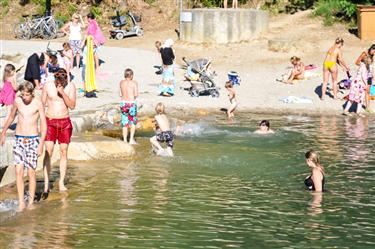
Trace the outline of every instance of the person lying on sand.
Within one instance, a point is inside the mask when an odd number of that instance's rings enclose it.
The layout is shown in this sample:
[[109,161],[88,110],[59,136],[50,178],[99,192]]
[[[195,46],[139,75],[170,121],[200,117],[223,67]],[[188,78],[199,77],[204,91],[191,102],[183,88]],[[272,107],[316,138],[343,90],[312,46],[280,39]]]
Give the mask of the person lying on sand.
[[259,125],[259,129],[254,132],[254,133],[259,134],[272,134],[275,132],[271,129],[270,128],[270,124],[268,120],[262,120]]

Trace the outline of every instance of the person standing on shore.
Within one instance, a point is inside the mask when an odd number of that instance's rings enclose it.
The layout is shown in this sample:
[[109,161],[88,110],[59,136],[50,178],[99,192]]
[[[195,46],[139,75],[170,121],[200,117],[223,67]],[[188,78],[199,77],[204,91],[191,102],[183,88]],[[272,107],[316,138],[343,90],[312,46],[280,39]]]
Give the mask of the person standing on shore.
[[35,89],[39,90],[42,88],[41,81],[41,71],[44,71],[47,76],[48,72],[47,65],[50,59],[48,55],[48,54],[42,52],[40,53],[34,53],[28,58],[26,67],[25,72],[24,79],[28,81],[33,83]]
[[[66,23],[61,29],[61,31],[65,33],[67,35],[69,35],[69,44],[72,50],[75,57],[76,63],[76,67],[79,68],[80,64],[81,45],[82,39],[82,31],[86,26],[83,20],[81,15],[80,15],[76,13],[74,14],[73,14],[71,22]],[[74,67],[74,63],[72,63],[71,67],[73,68]]]
[[231,81],[227,81],[229,82],[226,82],[225,87],[227,89],[228,93],[229,100],[231,104],[227,110],[227,116],[229,120],[233,119],[234,117],[234,112],[237,106],[236,93],[233,87],[233,83]]
[[5,105],[6,107],[6,114],[5,121],[9,117],[16,97],[16,93],[18,86],[17,87],[16,76],[16,70],[13,64],[8,64],[4,66],[3,81],[3,86],[1,87],[0,94],[0,105]]
[[86,36],[93,36],[94,40],[94,48],[95,46],[94,53],[95,69],[98,70],[99,66],[100,66],[98,52],[100,48],[105,42],[106,40],[96,20],[95,21],[95,16],[93,13],[89,13],[87,16],[88,25],[86,33]]
[[160,93],[163,96],[169,97],[174,95],[175,82],[174,67],[174,61],[175,57],[173,48],[172,47],[174,43],[172,39],[167,39],[159,50],[161,55],[163,66],[162,81],[159,87]]
[[370,88],[374,81],[375,73],[375,62],[374,58],[375,52],[375,44],[372,44],[370,48],[366,51],[363,51],[359,57],[357,59],[355,63],[358,66],[360,66],[363,59],[367,57],[368,55],[371,59],[371,63],[369,67],[368,74],[367,84],[365,101],[366,105],[365,103],[366,108],[368,108],[370,104]]
[[138,89],[138,83],[133,80],[134,73],[131,69],[127,68],[124,73],[124,77],[125,79],[120,82],[120,94],[121,100],[120,104],[121,116],[121,124],[123,128],[123,139],[125,143],[127,143],[128,129],[130,126],[130,133],[129,144],[137,144],[134,138],[136,127],[137,121],[138,123],[137,116],[137,98],[139,94]]
[[326,55],[326,57],[323,64],[323,82],[322,87],[321,100],[324,100],[326,94],[327,86],[329,79],[330,74],[332,78],[333,98],[337,99],[338,88],[337,81],[338,73],[338,69],[337,64],[339,64],[345,71],[349,73],[350,69],[347,65],[343,58],[341,48],[342,48],[344,44],[344,40],[341,38],[336,38],[334,45],[329,49]]
[[[26,168],[29,179],[29,198],[27,208],[32,210],[36,187],[36,175],[35,171],[37,167],[37,163],[38,157],[43,153],[43,147],[47,129],[44,108],[41,101],[34,97],[34,85],[30,82],[25,82],[24,84],[20,85],[19,90],[21,93],[20,97],[15,100],[12,110],[3,128],[0,139],[0,143],[3,147],[6,139],[6,131],[14,120],[17,113],[18,119],[15,138],[15,144],[13,148],[14,161],[15,163],[16,180],[19,202],[19,211],[22,211],[26,206],[24,199],[24,183],[23,179],[24,175],[24,171]],[[38,120],[40,120],[40,128],[38,131]]]
[[48,195],[49,191],[49,179],[51,168],[51,158],[56,140],[57,140],[60,146],[60,168],[59,191],[66,191],[67,189],[64,184],[67,169],[68,157],[67,157],[69,142],[70,144],[73,127],[69,115],[69,109],[72,110],[76,107],[76,89],[74,84],[68,81],[67,73],[65,69],[59,69],[55,74],[55,82],[48,82],[43,89],[42,100],[44,106],[47,106],[46,116],[47,122],[47,132],[45,145],[46,151],[43,163],[44,169],[44,195]]

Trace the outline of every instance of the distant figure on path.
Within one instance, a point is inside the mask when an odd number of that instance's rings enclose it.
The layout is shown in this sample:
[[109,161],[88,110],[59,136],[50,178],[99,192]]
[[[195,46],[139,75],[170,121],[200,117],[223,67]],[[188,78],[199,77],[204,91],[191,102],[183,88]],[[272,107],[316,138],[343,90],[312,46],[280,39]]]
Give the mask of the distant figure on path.
[[[172,157],[173,155],[173,144],[174,136],[171,130],[168,118],[165,114],[165,107],[162,103],[158,103],[155,108],[156,114],[154,118],[155,120],[155,125],[156,135],[150,138],[150,143],[158,149],[156,153],[158,155],[163,155],[163,152],[166,151],[167,155]],[[163,142],[167,143],[167,148],[165,149],[159,144]]]
[[175,57],[174,52],[172,47],[174,43],[172,39],[167,39],[164,43],[160,50],[163,66],[162,81],[159,87],[161,95],[169,97],[174,95],[175,82],[174,67],[174,61]]
[[321,100],[324,100],[326,94],[327,86],[329,79],[330,74],[332,78],[333,95],[334,99],[337,99],[338,88],[337,81],[338,73],[338,69],[337,64],[338,64],[347,72],[351,71],[350,70],[343,58],[341,48],[342,48],[344,44],[344,40],[341,38],[336,38],[334,45],[328,50],[326,57],[323,64],[323,82],[322,87]]
[[59,69],[54,75],[56,81],[48,82],[43,89],[42,100],[44,106],[47,106],[46,116],[47,120],[47,132],[45,145],[46,151],[43,164],[44,168],[44,191],[43,195],[47,198],[49,191],[49,179],[51,168],[51,158],[53,153],[55,142],[58,141],[60,148],[60,168],[59,191],[66,191],[67,189],[64,184],[67,169],[68,157],[68,147],[71,140],[73,127],[69,115],[69,109],[72,110],[76,107],[76,89],[74,84],[68,81],[67,73],[65,69]]
[[271,129],[270,128],[270,122],[267,120],[262,120],[259,125],[259,129],[254,132],[254,133],[259,134],[272,134],[275,132]]
[[362,107],[365,103],[365,98],[367,87],[368,76],[369,68],[372,63],[372,60],[370,56],[367,56],[362,59],[361,63],[354,80],[353,81],[350,86],[350,89],[345,109],[343,113],[344,115],[348,115],[349,113],[350,108],[354,102],[358,103],[357,104],[357,108],[356,113],[361,116]]
[[311,175],[306,178],[305,178],[304,182],[308,190],[313,191],[319,192],[323,192],[324,190],[325,179],[324,178],[325,173],[324,171],[324,167],[321,165],[318,153],[313,150],[310,150],[305,153],[306,163],[311,170]]
[[[6,138],[6,131],[14,120],[17,113],[18,121],[15,136],[15,144],[13,149],[16,177],[16,181],[19,203],[19,211],[22,211],[26,206],[24,199],[24,170],[27,169],[27,174],[29,178],[29,198],[27,208],[32,210],[36,187],[36,175],[35,171],[37,167],[37,163],[38,157],[42,154],[47,127],[43,104],[40,100],[34,97],[34,85],[30,82],[25,82],[24,84],[20,85],[19,90],[22,94],[15,101],[11,113],[6,121],[0,137],[0,144],[4,145]],[[38,120],[40,120],[40,131],[38,128]]]
[[124,77],[125,79],[120,82],[120,94],[121,100],[120,104],[121,116],[121,124],[123,128],[123,139],[125,143],[127,143],[128,129],[130,126],[130,133],[129,144],[137,144],[134,138],[136,127],[138,121],[137,116],[137,104],[136,100],[139,95],[138,88],[138,83],[133,80],[134,73],[131,69],[127,68],[124,73]]
[[[238,0],[232,0],[232,8],[238,8]],[[227,4],[228,0],[224,0],[224,8],[226,9],[227,8]]]

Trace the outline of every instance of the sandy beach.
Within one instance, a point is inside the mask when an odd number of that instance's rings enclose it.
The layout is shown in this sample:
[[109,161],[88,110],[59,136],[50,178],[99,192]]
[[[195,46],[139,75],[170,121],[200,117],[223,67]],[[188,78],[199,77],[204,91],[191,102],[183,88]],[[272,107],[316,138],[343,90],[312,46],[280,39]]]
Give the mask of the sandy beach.
[[[134,37],[122,40],[110,40],[101,48],[100,57],[104,62],[101,66],[97,76],[98,98],[84,98],[79,94],[77,107],[73,113],[97,111],[106,106],[116,106],[119,101],[118,87],[125,68],[132,68],[140,87],[140,100],[143,106],[141,112],[152,112],[156,103],[162,102],[170,109],[187,111],[195,108],[213,111],[227,107],[229,103],[224,85],[227,78],[227,72],[233,70],[238,72],[242,80],[241,85],[236,88],[239,102],[238,111],[261,112],[337,115],[341,114],[344,101],[327,98],[325,101],[321,101],[317,93],[322,80],[321,67],[326,51],[338,35],[345,39],[344,58],[350,66],[352,75],[356,72],[355,60],[360,53],[369,46],[371,42],[361,41],[355,36],[349,33],[344,26],[339,24],[333,27],[323,27],[319,19],[310,18],[311,12],[307,11],[291,15],[285,15],[271,18],[269,31],[257,39],[246,43],[230,44],[224,46],[204,44],[200,45],[192,44],[176,41],[175,45],[176,55],[176,65],[177,89],[174,97],[164,97],[158,96],[158,85],[161,80],[160,76],[155,74],[154,65],[160,65],[161,60],[154,47],[155,40],[163,41],[168,38],[176,38],[175,31],[150,32],[143,37]],[[217,74],[215,81],[220,88],[220,98],[204,96],[196,98],[190,97],[187,91],[180,89],[191,85],[183,79],[184,70],[179,68],[184,64],[182,57],[192,60],[199,58],[207,58],[212,60],[214,69]],[[305,64],[313,64],[318,67],[314,71],[315,77],[301,81],[293,85],[288,85],[275,81],[289,65],[289,58],[294,55],[301,57]],[[25,64],[27,57],[34,52],[46,50],[48,41],[37,40],[33,41],[7,40],[1,40],[1,55],[9,55],[22,54],[17,57],[22,59],[14,63],[18,66]],[[289,51],[270,51],[268,45],[269,40],[278,40],[287,41]],[[305,97],[311,100],[310,104],[284,103],[280,100],[289,96]],[[61,49],[61,43],[67,38],[60,38],[56,41],[51,41],[50,48],[55,49]],[[72,73],[77,76],[73,81],[78,88],[83,86],[80,80],[80,74],[77,70]],[[346,78],[344,71],[340,69],[339,80]],[[7,60],[1,60],[3,65]],[[22,78],[22,72],[18,76]]]

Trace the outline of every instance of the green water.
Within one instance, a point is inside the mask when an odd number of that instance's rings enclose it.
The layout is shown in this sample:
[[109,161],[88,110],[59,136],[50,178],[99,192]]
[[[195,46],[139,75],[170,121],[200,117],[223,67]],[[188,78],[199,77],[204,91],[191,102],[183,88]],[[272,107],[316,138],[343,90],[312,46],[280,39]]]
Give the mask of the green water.
[[[375,118],[267,116],[277,133],[268,137],[252,134],[262,115],[243,115],[235,124],[229,124],[219,116],[184,126],[185,134],[175,139],[175,158],[161,158],[151,155],[147,137],[152,134],[138,134],[137,158],[133,160],[102,161],[73,163],[69,167],[69,194],[52,193],[49,200],[37,204],[37,209],[10,216],[8,211],[0,213],[3,217],[0,230],[0,248],[375,248],[375,176]],[[323,194],[313,194],[303,189],[303,179],[310,173],[304,161],[304,152],[312,147],[321,152],[322,162],[326,169],[326,187],[328,191]]]

